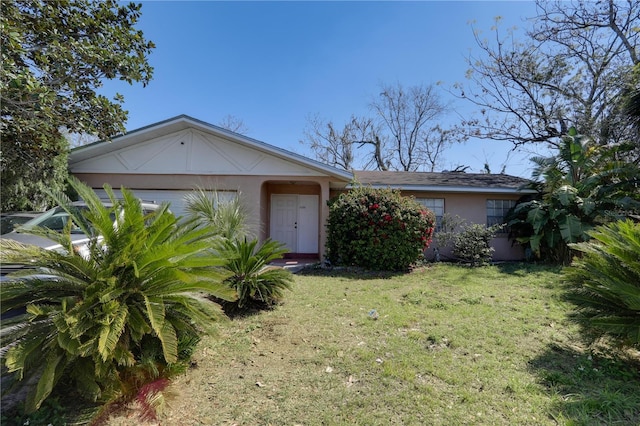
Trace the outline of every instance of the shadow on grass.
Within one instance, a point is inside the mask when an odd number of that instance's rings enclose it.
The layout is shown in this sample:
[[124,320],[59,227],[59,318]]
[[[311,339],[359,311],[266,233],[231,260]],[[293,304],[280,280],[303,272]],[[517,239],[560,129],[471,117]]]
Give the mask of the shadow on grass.
[[505,274],[520,276],[525,276],[530,274],[543,273],[561,274],[563,268],[562,266],[543,263],[517,262],[503,262],[495,264],[499,271]]
[[298,275],[332,277],[337,277],[362,280],[373,279],[388,279],[405,275],[411,272],[409,271],[378,271],[370,270],[358,267],[349,267],[345,266],[335,267],[323,267],[316,265],[306,267],[295,273]]
[[269,303],[259,300],[247,300],[243,306],[239,307],[237,302],[231,302],[211,296],[210,295],[209,299],[221,306],[222,311],[228,318],[232,320],[234,319],[247,318],[258,315],[266,311],[269,311],[274,309],[283,302],[279,300],[275,300]]
[[[325,276],[358,279],[387,279],[402,276],[412,272],[412,270],[402,271],[376,271],[354,266],[324,267],[319,264],[308,265],[295,273],[299,275],[314,276]],[[514,262],[503,262],[493,264],[500,272],[505,274],[524,277],[533,274],[547,274],[550,272],[554,274],[560,274],[562,270],[561,266],[552,265],[540,263]],[[427,268],[439,265],[439,264],[457,266],[462,270],[467,269],[469,275],[475,274],[479,268],[483,268],[485,266],[473,266],[460,262],[446,262],[426,262],[416,267],[416,271]]]
[[530,369],[539,377],[539,381],[555,401],[552,415],[560,424],[597,425],[607,424],[634,425],[640,424],[640,360],[624,353],[593,353],[585,352],[578,348],[554,345],[549,346],[547,350],[529,363]]

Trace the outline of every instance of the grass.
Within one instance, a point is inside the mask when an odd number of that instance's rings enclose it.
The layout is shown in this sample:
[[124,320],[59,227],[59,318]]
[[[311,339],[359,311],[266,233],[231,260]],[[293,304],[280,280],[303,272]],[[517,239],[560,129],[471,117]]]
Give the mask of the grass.
[[[406,275],[381,275],[344,271],[339,272],[311,271],[296,275],[296,284],[277,309],[231,320],[220,326],[218,336],[204,338],[195,355],[193,368],[170,386],[171,397],[159,417],[161,424],[200,425],[379,425],[521,424],[554,425],[640,424],[640,375],[636,361],[585,350],[579,343],[578,329],[566,319],[572,307],[563,301],[558,269],[519,264],[472,269],[453,265],[438,264]],[[111,426],[140,424],[126,412],[108,422]]]

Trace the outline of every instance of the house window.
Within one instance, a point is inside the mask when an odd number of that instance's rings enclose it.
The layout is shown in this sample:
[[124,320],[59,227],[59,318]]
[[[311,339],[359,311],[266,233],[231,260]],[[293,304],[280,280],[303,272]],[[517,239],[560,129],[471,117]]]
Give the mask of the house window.
[[416,200],[425,207],[432,211],[436,218],[436,227],[435,231],[441,230],[443,216],[444,216],[444,198],[417,198]]
[[[511,200],[489,199],[487,202],[487,226],[492,226],[498,224],[503,224],[505,221],[505,217],[509,210],[514,207],[516,202],[515,200]],[[507,232],[507,230],[503,228],[502,232]]]

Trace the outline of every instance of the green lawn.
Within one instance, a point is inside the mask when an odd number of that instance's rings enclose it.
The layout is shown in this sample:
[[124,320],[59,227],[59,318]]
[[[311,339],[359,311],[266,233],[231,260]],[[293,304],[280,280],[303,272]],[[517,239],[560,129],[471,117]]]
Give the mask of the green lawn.
[[[472,269],[455,265],[438,264],[412,273],[386,276],[344,271],[311,271],[297,275],[293,291],[287,293],[283,304],[273,310],[232,320],[220,326],[218,336],[203,339],[195,356],[194,368],[171,384],[168,404],[160,416],[160,423],[170,425],[374,425],[378,424],[429,425],[477,424],[495,425],[612,424],[640,424],[640,375],[637,362],[589,352],[580,344],[578,329],[566,319],[573,306],[563,302],[559,269],[527,265],[509,265]],[[126,414],[110,420],[109,425],[139,424]]]

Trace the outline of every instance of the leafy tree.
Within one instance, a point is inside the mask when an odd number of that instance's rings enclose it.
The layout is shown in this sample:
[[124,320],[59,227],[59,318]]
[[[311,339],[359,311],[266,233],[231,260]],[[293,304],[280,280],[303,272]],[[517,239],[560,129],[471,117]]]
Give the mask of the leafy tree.
[[[65,180],[67,175],[68,153],[69,148],[67,140],[61,136],[53,138],[43,133],[23,132],[16,138],[7,141],[2,134],[2,145],[0,159],[1,180],[0,191],[0,210],[5,211],[35,210],[42,211],[50,206],[50,198],[46,195],[46,190],[62,191],[65,187]],[[25,155],[29,157],[28,161],[23,160]]]
[[87,203],[87,211],[72,209],[65,194],[55,193],[53,198],[70,214],[73,222],[92,238],[83,254],[73,249],[71,242],[71,220],[62,234],[43,228],[28,232],[46,236],[66,249],[60,252],[22,244],[6,239],[0,241],[0,261],[4,264],[26,265],[28,269],[12,274],[12,281],[4,281],[0,289],[2,313],[25,306],[26,314],[2,322],[2,359],[5,366],[25,383],[37,381],[27,400],[26,407],[29,412],[37,409],[56,387],[77,390],[80,395],[94,400],[109,401],[119,397],[131,397],[146,383],[168,375],[186,362],[204,327],[222,317],[219,306],[203,295],[229,300],[235,299],[235,292],[221,281],[226,277],[218,267],[225,261],[209,251],[211,229],[178,221],[165,205],[155,212],[145,215],[138,200],[130,190],[122,189],[122,200],[117,200],[110,186],[104,185],[113,205],[107,207],[91,189],[75,179],[70,179],[70,184]]
[[640,170],[635,164],[615,160],[618,150],[629,149],[623,144],[614,149],[608,149],[595,143],[593,139],[576,133],[575,129],[571,129],[569,134],[563,138],[563,143],[555,156],[545,157],[534,157],[532,160],[536,165],[533,175],[535,179],[544,179],[531,185],[540,192],[537,197],[519,202],[507,218],[514,234],[518,235],[517,240],[528,245],[537,256],[554,262],[569,263],[572,256],[569,244],[589,240],[588,232],[595,226],[618,218],[623,215],[640,209],[640,202],[637,198]]
[[585,335],[592,341],[604,336],[612,338],[619,343],[640,349],[640,256],[640,224],[628,220],[615,222],[596,228],[588,233],[594,238],[589,242],[581,243],[571,246],[581,253],[583,257],[576,257],[572,265],[563,271],[564,279],[571,284],[569,299],[577,305],[577,311],[572,318],[584,327]]
[[[37,192],[40,187],[58,188],[63,184],[66,168],[62,168],[64,156],[68,148],[60,142],[62,128],[71,133],[94,135],[103,140],[125,131],[126,111],[122,108],[123,98],[117,94],[112,100],[96,93],[106,79],[119,79],[128,83],[141,82],[146,85],[152,77],[152,68],[146,59],[155,45],[144,39],[141,31],[135,29],[142,7],[133,3],[121,5],[115,0],[96,2],[87,0],[54,1],[15,0],[0,2],[0,35],[2,72],[0,76],[2,151],[2,185],[13,184],[11,173],[28,170],[27,182],[35,183],[23,188],[30,191],[24,198],[38,197]],[[25,200],[14,201],[3,196],[19,192],[10,190],[2,194],[2,207],[22,206]],[[37,166],[53,159],[59,167],[53,173]],[[34,170],[25,169],[26,164],[34,164]]]
[[[486,39],[478,32],[473,32],[483,55],[468,58],[469,69],[467,74],[470,84],[457,86],[461,97],[467,99],[479,107],[479,115],[465,122],[469,133],[476,137],[513,142],[516,147],[533,144],[541,144],[561,147],[569,128],[574,127],[591,136],[600,145],[609,145],[637,139],[638,132],[621,119],[621,94],[627,92],[633,81],[632,67],[639,63],[638,53],[640,14],[640,4],[635,0],[587,2],[573,2],[537,0],[536,4],[538,12],[526,34],[526,39],[522,40],[510,30],[505,36],[496,25],[492,40]],[[637,160],[640,151],[635,151]]]
[[328,221],[327,256],[331,263],[337,265],[354,265],[376,270],[403,270],[408,268],[422,257],[425,249],[429,246],[435,225],[435,216],[412,198],[402,196],[399,191],[388,189],[376,189],[359,186],[339,196],[331,201]]
[[[372,117],[351,117],[347,124],[340,131],[332,121],[326,123],[316,117],[308,120],[308,125],[305,131],[306,139],[319,161],[347,170],[355,168],[366,169],[415,171],[420,170],[434,171],[440,164],[444,150],[456,139],[460,140],[454,129],[443,129],[435,122],[443,116],[447,109],[432,85],[427,86],[421,85],[405,88],[399,82],[396,86],[382,85],[380,95],[370,103]],[[369,153],[363,153],[365,148],[369,148]]]

